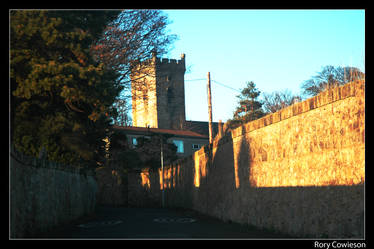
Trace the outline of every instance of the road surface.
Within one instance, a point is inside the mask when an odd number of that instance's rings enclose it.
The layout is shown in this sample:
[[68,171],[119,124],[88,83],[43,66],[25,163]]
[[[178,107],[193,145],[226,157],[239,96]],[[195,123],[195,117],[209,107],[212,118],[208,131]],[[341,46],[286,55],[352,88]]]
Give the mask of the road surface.
[[39,238],[60,239],[109,239],[107,238],[122,239],[130,238],[137,239],[158,239],[199,238],[216,239],[239,238],[286,238],[285,236],[275,233],[233,223],[227,223],[211,217],[199,214],[190,210],[165,209],[157,208],[150,208],[98,207],[96,213],[88,219],[81,220],[72,224],[61,227],[39,237]]

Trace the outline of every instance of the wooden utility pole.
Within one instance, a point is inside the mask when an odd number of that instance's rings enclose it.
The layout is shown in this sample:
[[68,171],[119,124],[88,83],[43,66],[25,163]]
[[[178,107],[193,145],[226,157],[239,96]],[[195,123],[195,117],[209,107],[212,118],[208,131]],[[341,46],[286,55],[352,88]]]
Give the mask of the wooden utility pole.
[[209,122],[209,144],[212,144],[213,140],[212,120],[212,110],[211,93],[211,87],[210,76],[210,72],[208,72],[207,75],[207,88],[208,104]]

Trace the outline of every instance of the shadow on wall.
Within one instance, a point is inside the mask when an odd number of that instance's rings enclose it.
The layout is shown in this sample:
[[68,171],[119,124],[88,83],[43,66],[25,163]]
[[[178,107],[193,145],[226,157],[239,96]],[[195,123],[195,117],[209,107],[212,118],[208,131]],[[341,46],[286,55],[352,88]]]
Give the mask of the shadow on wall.
[[[164,176],[164,183],[160,183],[161,189],[175,187],[176,182],[170,180],[180,178],[181,168],[174,169],[175,165],[184,165],[193,163],[192,169],[194,173],[193,184],[199,188],[204,181],[208,182],[208,174],[213,174],[211,178],[218,183],[222,179],[228,186],[233,179],[236,190],[248,181],[251,187],[270,187],[356,185],[364,183],[365,173],[364,169],[365,157],[365,82],[357,81],[321,93],[321,94],[246,124],[231,131],[222,136],[222,131],[215,139],[212,146],[205,146],[191,156],[178,161],[169,167],[165,167]],[[149,188],[149,183],[142,184]],[[147,181],[144,173],[143,181]],[[158,178],[162,181],[162,177]]]
[[[195,177],[200,179],[199,185],[194,185],[194,193],[197,194],[192,205],[198,211],[215,216],[225,221],[229,220],[241,223],[254,225],[258,227],[277,230],[296,236],[310,237],[362,238],[364,234],[364,183],[352,184],[350,177],[345,178],[346,183],[337,185],[328,184],[315,180],[316,186],[291,186],[295,181],[302,182],[299,177],[313,178],[313,169],[293,170],[294,174],[289,176],[290,182],[283,178],[287,176],[282,173],[282,163],[277,164],[277,168],[267,168],[269,164],[275,164],[272,160],[273,155],[263,148],[257,149],[251,147],[249,143],[253,142],[254,146],[259,146],[258,141],[247,136],[240,136],[233,139],[230,133],[229,136],[218,141],[211,154],[207,151],[206,155],[211,155],[212,161],[207,158],[206,165],[207,170],[195,171]],[[272,170],[266,177],[274,177],[273,181],[267,181],[269,186],[264,187],[263,178],[255,176],[259,173],[264,175],[268,170]],[[203,168],[204,162],[199,161],[200,169]],[[293,159],[285,159],[283,165],[286,165],[288,161]],[[333,179],[329,182],[340,182]],[[260,166],[262,170],[254,168]],[[201,154],[200,159],[205,157]]]
[[238,190],[242,184],[242,187],[249,187],[250,185],[251,180],[250,176],[251,166],[250,162],[252,161],[251,157],[251,153],[250,146],[243,137],[239,137],[239,146],[233,147],[234,159],[235,182],[235,186]]
[[330,90],[310,99],[296,104],[278,112],[246,124],[221,136],[216,137],[211,147],[205,146],[191,156],[180,160],[165,168],[163,183],[160,171],[139,177],[143,189],[160,202],[160,190],[164,189],[166,193],[166,201],[168,205],[190,208],[223,219],[270,229],[274,229],[299,236],[354,238],[362,238],[364,234],[365,144],[365,106],[364,83],[357,83]]
[[144,171],[137,175],[142,190],[137,192],[136,197],[137,201],[144,200],[139,206],[161,206],[161,190],[163,185],[165,192],[167,206],[191,208],[203,213],[211,215],[226,221],[230,220],[236,222],[279,231],[300,237],[311,237],[362,238],[364,234],[364,184],[348,186],[294,186],[258,187],[255,177],[251,175],[253,165],[257,158],[264,161],[272,159],[260,151],[258,155],[250,146],[245,136],[234,138],[230,135],[218,140],[212,151],[206,148],[189,158],[181,160],[165,168],[164,173],[164,181],[162,185],[161,171]]
[[126,174],[122,171],[117,169],[113,169],[105,167],[101,167],[96,169],[96,177],[98,185],[97,200],[97,204],[101,205],[120,206],[127,206],[127,178]]
[[158,170],[148,169],[150,168],[146,168],[142,170],[134,170],[127,173],[128,183],[128,207],[161,207],[161,193],[160,189],[162,185],[159,175]]
[[[225,188],[223,192],[232,191],[241,187],[245,188],[250,186],[251,156],[250,144],[242,137],[238,137],[233,140],[231,132],[227,132],[225,137],[216,137],[212,150],[207,147],[204,148],[205,154],[199,156],[199,165],[200,171],[195,170],[195,182],[194,186],[198,188],[209,185],[224,186]],[[195,160],[195,169],[197,164],[197,160]]]

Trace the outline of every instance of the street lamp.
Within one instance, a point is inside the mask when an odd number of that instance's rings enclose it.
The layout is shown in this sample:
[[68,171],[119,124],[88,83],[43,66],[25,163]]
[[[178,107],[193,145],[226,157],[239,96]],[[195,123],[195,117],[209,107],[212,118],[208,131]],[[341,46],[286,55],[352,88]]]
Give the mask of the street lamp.
[[164,171],[163,154],[163,142],[162,135],[160,135],[161,144],[160,142],[161,148],[161,160],[160,158],[161,162],[161,166],[162,180],[162,208],[166,207],[165,206],[165,202],[164,187],[165,186],[164,183]]

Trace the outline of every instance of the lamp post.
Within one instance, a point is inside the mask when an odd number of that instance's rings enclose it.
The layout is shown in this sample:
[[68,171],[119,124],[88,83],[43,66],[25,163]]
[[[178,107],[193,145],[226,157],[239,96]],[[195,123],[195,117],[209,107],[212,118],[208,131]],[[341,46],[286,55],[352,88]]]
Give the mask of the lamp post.
[[160,142],[161,148],[161,166],[162,182],[162,208],[166,207],[165,206],[165,202],[164,187],[165,186],[164,183],[164,171],[163,154],[163,142],[162,135],[160,135],[161,144]]

